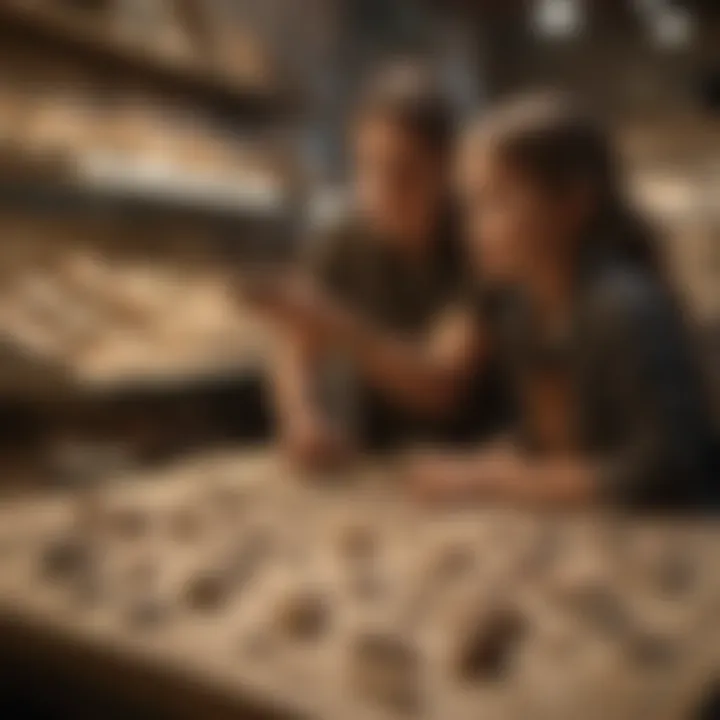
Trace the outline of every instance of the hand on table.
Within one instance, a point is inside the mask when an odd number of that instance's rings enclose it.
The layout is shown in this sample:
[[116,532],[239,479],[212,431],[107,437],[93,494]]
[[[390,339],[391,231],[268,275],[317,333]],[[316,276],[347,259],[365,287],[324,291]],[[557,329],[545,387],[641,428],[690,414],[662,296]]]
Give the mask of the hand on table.
[[291,423],[284,433],[282,439],[284,452],[293,463],[306,470],[323,470],[334,469],[350,461],[353,455],[353,449],[351,441],[342,433],[333,428],[325,421],[319,418],[305,417]]
[[415,453],[407,459],[405,467],[405,477],[412,493],[421,501],[435,503],[474,500],[494,500],[501,497],[521,471],[521,463],[517,455],[501,447],[492,447],[479,454],[466,456],[427,452]]

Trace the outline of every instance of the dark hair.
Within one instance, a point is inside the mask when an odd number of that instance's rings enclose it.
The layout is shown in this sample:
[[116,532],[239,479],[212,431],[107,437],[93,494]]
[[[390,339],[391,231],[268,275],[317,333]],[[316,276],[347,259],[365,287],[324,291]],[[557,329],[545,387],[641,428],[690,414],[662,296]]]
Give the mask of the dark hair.
[[386,117],[395,121],[415,135],[434,152],[445,156],[450,150],[455,136],[455,127],[453,107],[436,76],[429,67],[417,62],[405,60],[386,65],[369,78],[362,90],[354,114],[356,121],[376,117]]
[[596,194],[598,203],[586,240],[596,250],[614,252],[655,272],[664,275],[661,259],[655,238],[649,227],[626,200],[620,176],[619,161],[608,132],[597,120],[566,95],[553,92],[541,92],[522,96],[504,102],[482,119],[472,135],[488,148],[513,164],[549,190],[563,190],[578,182],[588,184]]

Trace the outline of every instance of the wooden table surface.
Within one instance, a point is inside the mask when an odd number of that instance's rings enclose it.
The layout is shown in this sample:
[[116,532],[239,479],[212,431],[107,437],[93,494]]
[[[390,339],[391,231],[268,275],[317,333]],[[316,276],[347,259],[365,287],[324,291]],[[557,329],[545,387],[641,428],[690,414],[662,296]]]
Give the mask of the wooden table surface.
[[28,652],[97,687],[106,687],[178,718],[283,717],[340,718],[594,718],[687,718],[720,676],[720,527],[714,520],[646,519],[581,514],[540,516],[507,509],[475,508],[441,512],[415,506],[403,495],[390,466],[367,466],[329,477],[298,477],[271,452],[198,454],[161,471],[113,479],[97,489],[7,499],[0,508],[0,623],[5,651]]

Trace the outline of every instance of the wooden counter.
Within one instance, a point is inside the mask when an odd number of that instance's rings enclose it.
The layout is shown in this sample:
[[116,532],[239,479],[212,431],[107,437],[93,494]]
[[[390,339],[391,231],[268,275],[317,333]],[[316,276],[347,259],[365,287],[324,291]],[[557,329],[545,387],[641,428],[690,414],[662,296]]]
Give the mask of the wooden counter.
[[412,717],[435,718],[674,719],[691,718],[720,673],[720,579],[717,572],[720,528],[714,520],[567,515],[541,516],[491,508],[433,512],[412,505],[402,494],[390,467],[363,467],[331,477],[297,477],[271,453],[197,455],[161,472],[114,479],[99,489],[5,501],[0,522],[0,615],[5,653],[22,652],[96,688],[104,688],[171,718],[304,717],[336,719]]

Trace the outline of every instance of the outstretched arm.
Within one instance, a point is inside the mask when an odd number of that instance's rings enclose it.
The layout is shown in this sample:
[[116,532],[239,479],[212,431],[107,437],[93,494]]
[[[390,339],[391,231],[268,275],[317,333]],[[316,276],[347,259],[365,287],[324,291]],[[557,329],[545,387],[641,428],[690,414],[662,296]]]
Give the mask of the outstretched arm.
[[348,313],[337,325],[335,336],[348,350],[368,382],[405,407],[427,415],[441,417],[453,410],[482,357],[483,340],[473,318],[468,311],[458,309],[449,311],[440,317],[424,337],[416,339],[404,338],[385,331],[359,317]]
[[629,286],[616,286],[596,309],[591,336],[593,363],[602,370],[602,388],[618,431],[618,442],[601,453],[571,457],[531,458],[512,448],[490,448],[470,456],[424,455],[412,459],[407,470],[411,484],[421,496],[438,500],[482,499],[534,505],[557,506],[607,502],[630,505],[672,501],[682,495],[693,493],[692,484],[704,478],[710,434],[680,318],[667,297],[653,285],[637,283]]
[[452,410],[467,382],[486,350],[486,342],[471,312],[462,308],[450,310],[441,316],[427,334],[420,338],[402,337],[382,329],[369,320],[345,307],[306,278],[293,278],[265,287],[262,293],[256,293],[254,299],[282,324],[287,332],[312,337],[318,345],[328,344],[343,347],[353,359],[367,381],[404,406],[431,416],[441,416]]
[[539,462],[530,460],[519,451],[511,448],[487,448],[469,456],[420,454],[410,459],[406,469],[406,476],[415,494],[422,500],[433,502],[483,501],[524,505],[552,507],[582,506],[593,502],[599,493],[592,466],[581,459],[565,458]]

